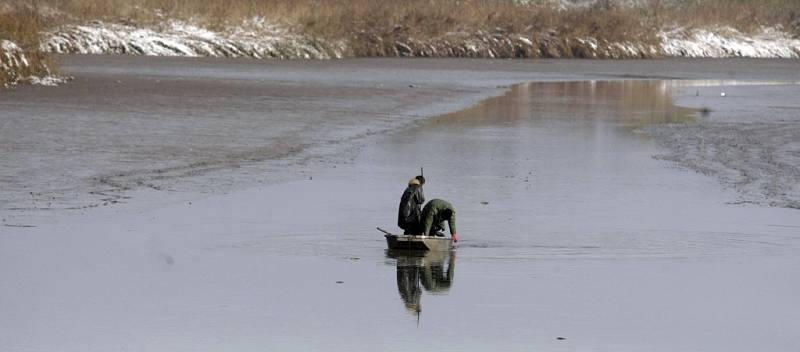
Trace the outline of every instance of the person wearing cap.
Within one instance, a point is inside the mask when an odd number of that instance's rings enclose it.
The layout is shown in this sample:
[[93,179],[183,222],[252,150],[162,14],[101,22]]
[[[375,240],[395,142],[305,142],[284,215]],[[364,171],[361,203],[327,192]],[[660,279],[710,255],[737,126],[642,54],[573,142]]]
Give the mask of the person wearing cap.
[[425,182],[424,177],[420,175],[414,177],[408,182],[408,186],[403,193],[399,206],[398,217],[398,226],[405,231],[405,234],[416,234],[420,233],[421,208],[425,201],[425,198],[422,187]]
[[439,231],[444,231],[444,222],[447,220],[452,240],[457,243],[458,237],[456,227],[455,209],[449,202],[439,199],[433,199],[424,206],[421,217],[422,221],[421,225],[423,234],[431,236],[440,236]]

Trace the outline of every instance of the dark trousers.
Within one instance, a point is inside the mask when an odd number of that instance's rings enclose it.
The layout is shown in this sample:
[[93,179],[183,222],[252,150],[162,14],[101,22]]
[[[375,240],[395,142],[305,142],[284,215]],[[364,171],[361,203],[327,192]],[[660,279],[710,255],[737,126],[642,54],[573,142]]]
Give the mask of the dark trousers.
[[418,217],[412,216],[404,220],[404,224],[400,227],[404,230],[404,234],[409,235],[416,235],[421,234],[422,230],[421,222],[420,222]]

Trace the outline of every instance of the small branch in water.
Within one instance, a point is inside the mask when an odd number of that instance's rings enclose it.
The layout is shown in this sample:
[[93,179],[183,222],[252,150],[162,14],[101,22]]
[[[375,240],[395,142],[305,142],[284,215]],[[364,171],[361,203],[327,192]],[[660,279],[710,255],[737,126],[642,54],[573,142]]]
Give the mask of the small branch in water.
[[7,227],[11,227],[28,228],[33,228],[37,226],[33,225],[15,224],[3,224],[3,226]]

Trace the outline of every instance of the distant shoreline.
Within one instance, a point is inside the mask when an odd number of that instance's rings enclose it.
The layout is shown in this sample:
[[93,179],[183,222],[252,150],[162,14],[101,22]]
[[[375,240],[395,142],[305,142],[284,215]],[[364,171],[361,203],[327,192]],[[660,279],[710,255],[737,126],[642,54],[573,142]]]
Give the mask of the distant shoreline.
[[[291,59],[333,59],[366,57],[527,58],[647,59],[676,57],[731,58],[800,58],[800,18],[793,14],[800,13],[800,2],[783,0],[725,2],[553,1],[411,1],[397,2],[368,0],[332,1],[233,0],[224,2],[209,0],[178,3],[155,0],[83,0],[53,1],[43,0],[32,4],[0,4],[0,40],[11,43],[0,49],[0,85],[7,86],[28,82],[54,84],[57,70],[50,57],[54,53],[146,55],[151,56],[236,57]],[[25,65],[11,65],[10,58],[24,56]]]

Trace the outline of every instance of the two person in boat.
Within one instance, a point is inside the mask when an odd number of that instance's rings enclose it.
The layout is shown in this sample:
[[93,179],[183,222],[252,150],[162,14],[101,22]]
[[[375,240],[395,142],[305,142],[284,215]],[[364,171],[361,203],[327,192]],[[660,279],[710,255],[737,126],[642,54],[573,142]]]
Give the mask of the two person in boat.
[[398,215],[398,226],[404,230],[404,234],[411,235],[444,236],[440,231],[444,231],[444,222],[447,221],[453,242],[459,241],[456,228],[455,211],[454,207],[449,202],[439,199],[434,199],[430,201],[422,207],[425,201],[424,194],[422,188],[425,182],[424,177],[420,175],[413,178],[409,181],[408,185],[401,198]]

